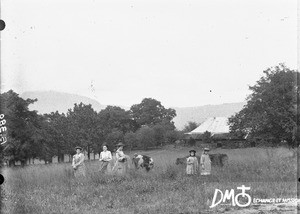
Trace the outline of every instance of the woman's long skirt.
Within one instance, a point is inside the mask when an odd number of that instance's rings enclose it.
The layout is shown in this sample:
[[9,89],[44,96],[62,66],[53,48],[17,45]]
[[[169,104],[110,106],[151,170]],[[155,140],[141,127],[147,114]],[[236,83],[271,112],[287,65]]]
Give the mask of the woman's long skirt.
[[108,171],[108,167],[109,163],[108,161],[101,161],[100,164],[100,172],[103,173],[107,172]]
[[122,175],[126,174],[127,170],[127,163],[128,165],[127,161],[123,162],[121,162],[117,161],[116,164],[113,169],[113,172],[118,175]]
[[77,166],[78,167],[74,170],[74,174],[75,178],[84,177],[86,176],[86,169],[85,165],[81,165]]

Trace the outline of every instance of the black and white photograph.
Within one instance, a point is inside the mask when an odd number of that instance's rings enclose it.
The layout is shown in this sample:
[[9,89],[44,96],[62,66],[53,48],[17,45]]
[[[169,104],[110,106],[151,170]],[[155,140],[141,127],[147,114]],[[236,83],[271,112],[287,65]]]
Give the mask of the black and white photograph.
[[300,119],[298,109],[300,105],[299,80],[299,1],[292,0],[28,0],[0,0],[0,156],[0,214],[11,214],[215,214],[219,213],[230,214],[295,214],[300,211],[299,130]]

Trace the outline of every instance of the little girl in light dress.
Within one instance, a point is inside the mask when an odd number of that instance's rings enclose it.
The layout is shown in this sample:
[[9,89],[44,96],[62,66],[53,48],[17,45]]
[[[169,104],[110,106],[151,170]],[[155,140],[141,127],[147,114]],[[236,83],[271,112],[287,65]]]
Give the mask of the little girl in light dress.
[[189,151],[190,155],[187,159],[187,163],[186,172],[188,175],[196,175],[198,170],[198,160],[196,156],[195,157],[196,152],[195,150],[191,150]]
[[211,161],[208,153],[209,151],[209,149],[207,148],[205,148],[200,160],[201,168],[201,175],[210,175],[211,173]]

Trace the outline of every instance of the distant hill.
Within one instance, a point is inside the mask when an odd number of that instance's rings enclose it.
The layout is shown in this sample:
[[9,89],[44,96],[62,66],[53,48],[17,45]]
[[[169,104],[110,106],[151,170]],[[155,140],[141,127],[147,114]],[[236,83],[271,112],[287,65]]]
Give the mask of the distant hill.
[[190,121],[200,123],[204,122],[204,120],[210,117],[229,117],[240,111],[246,103],[244,102],[241,102],[237,103],[229,103],[217,105],[208,105],[196,107],[173,108],[176,110],[177,115],[174,119],[175,125],[179,130],[183,129],[186,124]]
[[36,110],[41,114],[53,112],[57,111],[61,113],[65,113],[69,110],[67,109],[72,109],[75,103],[79,104],[81,102],[87,105],[87,104],[91,104],[94,110],[99,111],[107,106],[101,104],[97,101],[84,96],[80,96],[78,95],[60,92],[52,91],[33,91],[29,92],[25,92],[19,96],[25,99],[29,98],[33,99],[37,98],[39,100],[33,104],[29,106],[31,111],[32,110]]
[[[41,114],[53,112],[57,111],[61,113],[66,113],[68,109],[73,108],[74,103],[78,103],[91,104],[94,109],[98,112],[106,107],[106,105],[102,105],[97,101],[93,99],[83,96],[72,94],[60,92],[52,91],[33,91],[31,92],[26,92],[20,95],[23,99],[29,98],[33,99],[37,98],[39,100],[33,104],[29,106],[31,110],[37,110]],[[241,102],[239,103],[231,103],[216,105],[208,105],[196,107],[185,107],[181,108],[173,107],[176,111],[177,115],[174,119],[175,125],[180,131],[189,121],[193,121],[198,123],[202,122],[209,117],[228,117],[241,110],[245,103]],[[129,107],[119,106],[125,110],[129,110]]]

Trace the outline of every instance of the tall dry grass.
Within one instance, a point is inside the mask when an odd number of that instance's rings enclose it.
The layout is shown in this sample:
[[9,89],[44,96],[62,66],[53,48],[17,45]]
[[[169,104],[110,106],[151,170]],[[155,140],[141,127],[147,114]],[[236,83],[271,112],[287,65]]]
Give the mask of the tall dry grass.
[[263,149],[249,148],[245,149],[219,150],[212,151],[212,153],[226,153],[229,157],[229,164],[223,168],[213,167],[212,174],[209,178],[201,176],[186,176],[185,171],[185,166],[175,166],[175,158],[187,155],[189,148],[179,149],[141,152],[154,158],[155,166],[153,170],[148,173],[142,170],[136,171],[131,167],[126,176],[103,175],[98,172],[99,165],[98,161],[86,162],[87,170],[87,177],[83,180],[77,180],[73,177],[73,173],[70,164],[61,164],[30,166],[23,168],[6,168],[2,171],[6,179],[2,187],[2,213],[126,213],[196,213],[209,209],[208,201],[212,199],[215,188],[223,190],[228,189],[234,189],[243,184],[251,187],[251,196],[256,198],[283,197],[296,197],[297,158],[288,150],[281,148]]

